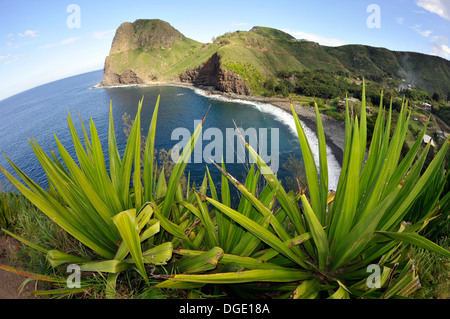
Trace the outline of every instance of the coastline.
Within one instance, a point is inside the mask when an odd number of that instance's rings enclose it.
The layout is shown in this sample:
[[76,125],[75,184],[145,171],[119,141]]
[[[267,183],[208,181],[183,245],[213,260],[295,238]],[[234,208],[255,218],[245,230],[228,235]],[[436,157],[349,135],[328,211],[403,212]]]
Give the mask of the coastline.
[[[168,81],[156,82],[147,82],[143,84],[120,84],[112,86],[104,86],[99,83],[91,88],[101,88],[120,87],[131,86],[142,87],[165,86],[174,86],[202,90],[205,96],[219,96],[226,99],[263,103],[270,104],[292,115],[291,102],[288,98],[274,97],[269,97],[246,95],[241,95],[214,90],[213,87],[197,86],[191,83],[186,82]],[[324,114],[320,114],[325,134],[327,147],[331,149],[331,151],[339,165],[342,166],[344,146],[345,127],[345,123],[332,118]],[[309,106],[305,106],[297,103],[292,103],[293,107],[299,118],[307,127],[317,135],[316,118],[315,109]]]
[[[320,114],[325,134],[326,142],[341,167],[342,165],[344,147],[345,123],[332,118],[324,114]],[[251,101],[270,104],[281,109],[292,115],[291,102],[288,98],[274,97],[250,96],[231,94],[233,93],[226,93],[215,91],[210,94],[216,94],[230,99]],[[297,103],[292,103],[293,107],[299,118],[317,137],[317,129],[315,109],[309,106],[305,106]]]

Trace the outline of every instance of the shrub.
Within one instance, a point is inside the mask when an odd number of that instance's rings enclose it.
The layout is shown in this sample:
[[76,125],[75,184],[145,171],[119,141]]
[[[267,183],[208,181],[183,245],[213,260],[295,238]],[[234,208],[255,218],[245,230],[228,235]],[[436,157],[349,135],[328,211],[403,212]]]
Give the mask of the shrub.
[[0,192],[0,227],[8,228],[11,224],[17,212],[19,206],[20,200],[19,196],[18,196],[12,192]]

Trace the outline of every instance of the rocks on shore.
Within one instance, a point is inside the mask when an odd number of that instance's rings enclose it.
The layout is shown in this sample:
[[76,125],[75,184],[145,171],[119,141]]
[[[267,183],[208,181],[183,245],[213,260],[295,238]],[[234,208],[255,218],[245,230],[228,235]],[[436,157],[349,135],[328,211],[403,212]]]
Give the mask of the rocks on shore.
[[194,85],[207,86],[211,86],[220,92],[231,93],[242,95],[249,95],[250,92],[244,80],[236,74],[223,67],[221,63],[220,57],[216,52],[201,66],[197,68],[185,71],[179,76],[181,82],[193,83]]

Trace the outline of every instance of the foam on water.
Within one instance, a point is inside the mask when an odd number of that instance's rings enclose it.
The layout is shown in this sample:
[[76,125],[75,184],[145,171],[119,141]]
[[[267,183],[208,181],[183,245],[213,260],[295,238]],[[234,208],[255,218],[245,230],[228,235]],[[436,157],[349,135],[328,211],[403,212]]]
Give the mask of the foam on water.
[[97,83],[96,85],[89,87],[89,89],[102,88],[108,89],[113,88],[133,87],[138,87],[138,84],[123,84],[117,85],[101,86],[101,83]]
[[[231,102],[235,102],[253,107],[264,113],[270,114],[278,121],[282,123],[289,128],[293,135],[298,136],[294,118],[291,114],[280,108],[268,103],[235,99],[230,99],[220,95],[213,94],[209,94],[205,91],[197,88],[194,88],[195,93],[210,99]],[[338,184],[341,167],[331,150],[328,146],[326,148],[327,154],[329,189],[336,190]],[[300,120],[302,126],[312,151],[317,167],[319,166],[319,160],[318,139],[315,133],[310,129]]]

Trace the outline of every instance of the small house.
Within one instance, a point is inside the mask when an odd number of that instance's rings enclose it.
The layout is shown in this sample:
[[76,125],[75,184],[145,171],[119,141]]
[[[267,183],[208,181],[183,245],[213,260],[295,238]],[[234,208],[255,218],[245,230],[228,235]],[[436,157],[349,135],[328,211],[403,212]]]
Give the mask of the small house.
[[424,102],[423,103],[424,108],[428,110],[431,109],[432,105],[430,103]]
[[426,134],[425,133],[422,141],[426,144],[430,143],[432,145],[430,146],[436,147],[436,145],[434,141],[431,136],[430,136]]

